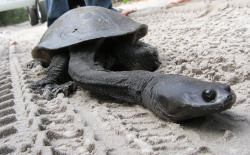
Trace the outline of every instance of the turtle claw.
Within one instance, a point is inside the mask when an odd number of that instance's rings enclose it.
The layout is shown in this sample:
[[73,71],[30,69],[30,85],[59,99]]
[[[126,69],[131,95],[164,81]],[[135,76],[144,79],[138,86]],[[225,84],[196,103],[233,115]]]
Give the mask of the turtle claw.
[[68,82],[63,84],[57,85],[58,84],[46,85],[46,86],[43,91],[43,94],[42,95],[48,100],[52,100],[50,99],[56,98],[59,93],[63,93],[65,97],[67,97],[71,95],[77,88],[76,84],[72,81],[70,81]]
[[26,67],[29,69],[35,68],[36,66],[41,65],[40,61],[36,60],[31,60],[30,62],[26,63]]
[[58,85],[59,84],[49,84],[45,85],[40,83],[42,82],[38,81],[33,83],[28,87],[30,88],[36,93],[40,94],[41,95],[48,100],[53,100],[51,99],[56,98],[59,93],[63,93],[65,97],[67,97],[73,93],[77,88],[76,84],[72,81],[70,81],[66,83]]
[[39,94],[43,94],[43,88],[47,85],[42,81],[44,80],[39,80],[39,81],[31,83],[32,84],[28,85],[28,89],[29,87],[34,93]]
[[40,65],[45,68],[47,68],[49,64],[45,62],[41,62],[37,60],[31,60],[30,62],[26,63],[26,67],[29,69],[32,69],[38,66],[39,65]]

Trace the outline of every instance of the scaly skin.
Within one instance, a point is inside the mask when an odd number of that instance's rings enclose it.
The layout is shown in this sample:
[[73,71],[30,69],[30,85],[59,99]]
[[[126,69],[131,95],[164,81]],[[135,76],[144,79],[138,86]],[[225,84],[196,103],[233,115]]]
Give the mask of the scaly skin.
[[75,85],[71,80],[70,76],[68,74],[68,67],[69,59],[68,52],[62,52],[62,53],[53,57],[52,61],[47,69],[45,77],[44,77],[40,80],[32,83],[32,84],[28,86],[35,92],[44,96],[48,100],[52,99],[56,97],[58,93],[62,92],[66,96],[68,96],[77,89]]
[[[154,112],[156,115],[165,120],[172,121],[179,121],[189,119],[223,111],[230,108],[235,103],[236,97],[233,91],[231,91],[229,86],[225,84],[210,82],[206,82],[192,78],[178,75],[170,75],[139,70],[135,71],[121,71],[115,72],[106,70],[94,61],[95,52],[90,49],[83,49],[79,48],[71,48],[69,66],[69,73],[72,78],[80,87],[93,93],[94,94],[99,94],[103,96],[108,96],[120,101],[139,103]],[[213,94],[206,98],[206,89],[209,92],[214,92],[214,97]]]

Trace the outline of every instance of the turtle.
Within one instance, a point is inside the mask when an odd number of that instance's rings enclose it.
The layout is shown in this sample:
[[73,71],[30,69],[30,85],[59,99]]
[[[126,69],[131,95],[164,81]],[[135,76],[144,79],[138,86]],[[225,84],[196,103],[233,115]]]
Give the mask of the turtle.
[[148,33],[148,26],[137,22],[128,17],[107,9],[101,7],[91,6],[86,6],[71,10],[64,14],[51,25],[44,34],[40,41],[31,52],[34,59],[49,65],[46,74],[42,79],[32,83],[29,87],[37,93],[40,93],[52,99],[60,92],[69,95],[74,92],[76,87],[88,91],[96,97],[104,97],[122,103],[130,103],[142,105],[150,110],[163,120],[176,122],[219,112],[226,110],[232,107],[236,100],[236,96],[234,92],[228,84],[216,82],[209,82],[182,75],[153,72],[161,65],[157,51],[158,48],[139,40]]

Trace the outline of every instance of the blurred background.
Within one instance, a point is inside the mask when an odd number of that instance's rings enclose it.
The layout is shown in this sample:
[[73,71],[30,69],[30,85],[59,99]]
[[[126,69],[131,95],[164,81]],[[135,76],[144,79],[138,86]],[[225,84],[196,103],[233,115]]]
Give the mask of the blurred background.
[[[45,7],[44,0],[1,0],[0,3],[0,26],[5,26],[13,24],[17,24],[26,21],[30,20],[29,21],[32,26],[38,24],[39,22],[42,23],[46,21],[46,12]],[[142,1],[140,0],[112,0],[114,6],[118,6],[119,4],[126,3],[129,1]]]
[[6,26],[12,24],[20,23],[21,22],[28,21],[28,15],[27,11],[23,8],[19,8],[21,9],[17,9],[6,11],[0,12],[0,26]]

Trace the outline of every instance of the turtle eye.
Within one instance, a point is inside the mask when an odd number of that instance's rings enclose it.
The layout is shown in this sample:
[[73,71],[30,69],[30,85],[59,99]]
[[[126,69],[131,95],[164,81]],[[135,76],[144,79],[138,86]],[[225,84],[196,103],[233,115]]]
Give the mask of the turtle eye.
[[209,102],[213,101],[216,97],[216,94],[215,90],[211,90],[213,89],[209,90],[207,89],[203,91],[202,94],[202,99],[203,97],[204,101]]

